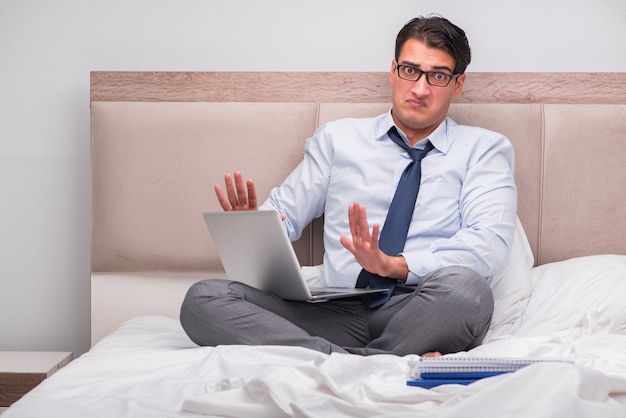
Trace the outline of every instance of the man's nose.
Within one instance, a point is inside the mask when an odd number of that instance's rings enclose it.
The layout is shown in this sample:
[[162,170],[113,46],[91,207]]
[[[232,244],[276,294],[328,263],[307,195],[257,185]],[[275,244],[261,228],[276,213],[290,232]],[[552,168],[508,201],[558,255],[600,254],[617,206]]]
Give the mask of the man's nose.
[[428,95],[430,91],[430,86],[427,81],[427,77],[426,74],[422,74],[422,75],[418,80],[414,82],[414,84],[412,88],[412,92],[417,96],[419,97],[423,97]]

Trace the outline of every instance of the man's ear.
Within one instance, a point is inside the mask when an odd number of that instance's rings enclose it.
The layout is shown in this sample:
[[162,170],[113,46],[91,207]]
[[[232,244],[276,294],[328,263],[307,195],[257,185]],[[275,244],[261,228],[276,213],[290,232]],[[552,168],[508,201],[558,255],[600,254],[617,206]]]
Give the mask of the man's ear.
[[392,62],[389,75],[389,81],[392,85],[393,84],[394,78],[394,74],[396,70],[396,66],[397,64],[395,59],[393,59]]
[[463,72],[455,81],[455,86],[454,90],[453,97],[458,97],[461,93],[463,88],[466,75]]

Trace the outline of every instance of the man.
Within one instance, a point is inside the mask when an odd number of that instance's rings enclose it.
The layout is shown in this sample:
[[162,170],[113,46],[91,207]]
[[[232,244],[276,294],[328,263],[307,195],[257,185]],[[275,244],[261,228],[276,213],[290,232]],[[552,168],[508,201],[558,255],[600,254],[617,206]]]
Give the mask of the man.
[[[396,355],[457,352],[479,346],[488,330],[493,310],[493,297],[487,281],[506,267],[514,233],[517,198],[513,176],[514,154],[510,142],[502,135],[479,128],[458,125],[446,116],[452,98],[461,93],[465,80],[465,70],[470,61],[470,48],[463,31],[440,16],[413,18],[399,32],[389,78],[394,93],[391,111],[375,118],[341,120],[324,125],[307,141],[304,159],[279,188],[275,188],[259,209],[279,211],[290,239],[295,240],[312,219],[325,215],[323,284],[335,287],[388,287],[387,296],[367,299],[346,299],[314,304],[284,300],[240,283],[210,279],[191,286],[181,309],[181,323],[192,340],[201,345],[238,344],[300,345],[323,352],[346,352],[367,355],[387,352]],[[217,184],[215,190],[223,210],[257,210],[255,183],[235,171],[234,178],[226,174],[226,192]],[[394,211],[414,192],[403,231],[389,232],[402,217]]]

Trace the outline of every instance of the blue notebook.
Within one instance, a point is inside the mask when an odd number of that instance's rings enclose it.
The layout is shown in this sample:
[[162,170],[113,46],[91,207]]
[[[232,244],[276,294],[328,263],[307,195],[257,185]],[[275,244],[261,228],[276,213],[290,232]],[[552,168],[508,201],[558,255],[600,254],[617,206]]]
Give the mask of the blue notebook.
[[407,380],[407,385],[412,386],[416,386],[426,388],[430,388],[442,385],[451,384],[456,384],[467,385],[481,379],[505,374],[510,372],[453,372],[449,373],[422,373],[420,378]]
[[478,379],[429,379],[427,380],[417,379],[414,380],[408,380],[407,383],[408,386],[415,386],[424,388],[428,389],[442,385],[457,384],[463,385],[467,385],[473,383]]
[[514,372],[526,366],[540,362],[572,362],[568,360],[549,358],[512,358],[443,356],[441,357],[426,357],[409,361],[410,375],[407,385],[429,388],[447,384],[456,384],[467,385],[481,379]]

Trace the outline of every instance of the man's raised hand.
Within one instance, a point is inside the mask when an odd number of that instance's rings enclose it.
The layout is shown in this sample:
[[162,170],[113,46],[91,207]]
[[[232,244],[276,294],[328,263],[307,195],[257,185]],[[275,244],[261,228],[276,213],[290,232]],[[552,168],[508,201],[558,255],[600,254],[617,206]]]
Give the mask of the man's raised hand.
[[235,171],[233,177],[229,174],[225,174],[224,179],[225,180],[226,194],[225,195],[219,184],[215,184],[215,192],[219,202],[224,211],[253,210],[258,209],[256,190],[254,182],[250,179],[244,182],[241,172]]

